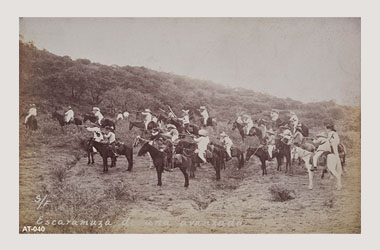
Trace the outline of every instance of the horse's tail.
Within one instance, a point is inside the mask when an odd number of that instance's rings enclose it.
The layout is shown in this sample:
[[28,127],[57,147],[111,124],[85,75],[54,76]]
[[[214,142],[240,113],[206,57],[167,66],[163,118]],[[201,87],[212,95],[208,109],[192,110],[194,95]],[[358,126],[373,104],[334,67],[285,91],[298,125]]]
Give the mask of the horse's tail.
[[129,154],[130,157],[128,158],[130,159],[129,162],[129,168],[132,169],[133,165],[133,148],[132,146]]

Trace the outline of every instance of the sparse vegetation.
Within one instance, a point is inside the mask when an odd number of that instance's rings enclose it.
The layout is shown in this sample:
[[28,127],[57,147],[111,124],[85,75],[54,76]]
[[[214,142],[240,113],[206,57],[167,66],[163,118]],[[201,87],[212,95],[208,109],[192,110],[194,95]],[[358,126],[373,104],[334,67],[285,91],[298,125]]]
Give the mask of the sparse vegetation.
[[286,201],[291,200],[295,198],[295,192],[294,190],[290,190],[286,187],[283,185],[276,184],[271,186],[270,186],[269,190],[272,196],[272,200],[282,202]]

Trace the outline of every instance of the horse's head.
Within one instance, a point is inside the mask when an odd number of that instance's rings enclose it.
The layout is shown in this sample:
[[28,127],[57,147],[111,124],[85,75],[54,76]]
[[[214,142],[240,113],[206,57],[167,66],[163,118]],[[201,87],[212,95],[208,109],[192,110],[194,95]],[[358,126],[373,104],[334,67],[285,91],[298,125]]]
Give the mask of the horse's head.
[[148,142],[146,142],[140,149],[138,153],[138,156],[142,156],[146,154],[149,150],[150,146]]

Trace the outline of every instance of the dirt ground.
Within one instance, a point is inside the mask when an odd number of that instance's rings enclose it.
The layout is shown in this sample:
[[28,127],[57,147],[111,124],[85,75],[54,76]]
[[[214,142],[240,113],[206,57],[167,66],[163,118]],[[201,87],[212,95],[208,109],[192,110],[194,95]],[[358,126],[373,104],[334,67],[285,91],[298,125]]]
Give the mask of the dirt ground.
[[[100,156],[95,155],[95,165],[87,165],[87,158],[84,153],[74,156],[68,152],[64,142],[58,140],[53,143],[44,138],[30,140],[20,148],[20,233],[24,226],[45,226],[45,233],[361,233],[361,196],[360,155],[357,151],[349,155],[342,182],[344,188],[338,192],[335,188],[336,180],[328,174],[324,179],[320,179],[321,169],[314,174],[314,190],[308,190],[308,178],[306,170],[303,166],[293,165],[291,173],[277,172],[275,160],[269,163],[267,176],[262,176],[258,159],[253,156],[241,171],[236,169],[237,159],[230,160],[222,172],[220,181],[216,181],[214,168],[209,164],[197,170],[195,179],[191,179],[189,188],[184,188],[184,178],[179,169],[163,173],[163,187],[157,187],[157,178],[155,169],[148,169],[148,157],[137,157],[138,148],[134,148],[134,164],[132,173],[127,171],[127,162],[125,157],[119,157],[116,168],[110,168],[107,174],[102,174],[102,162]],[[275,183],[294,191],[294,199],[283,202],[274,201],[269,190]],[[35,201],[37,195],[50,201],[45,205]],[[54,220],[59,221],[63,225],[52,225]]]

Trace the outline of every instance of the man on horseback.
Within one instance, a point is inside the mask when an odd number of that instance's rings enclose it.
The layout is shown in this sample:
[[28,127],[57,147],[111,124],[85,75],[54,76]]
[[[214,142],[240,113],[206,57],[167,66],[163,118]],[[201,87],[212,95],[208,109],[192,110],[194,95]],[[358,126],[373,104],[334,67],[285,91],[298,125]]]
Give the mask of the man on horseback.
[[279,128],[283,130],[282,131],[279,135],[281,137],[281,141],[286,144],[289,145],[291,144],[293,135],[292,134],[292,133],[288,126],[282,126]]
[[318,159],[324,152],[331,152],[331,147],[329,142],[327,138],[327,135],[323,132],[320,133],[316,135],[317,139],[313,140],[313,143],[318,146],[315,153],[313,157],[313,163],[314,171],[317,167],[318,161]]
[[189,118],[189,110],[182,110],[183,113],[183,117],[178,119],[182,121],[182,124],[184,128],[184,130],[188,132],[188,128],[190,123]]
[[267,151],[269,156],[269,159],[272,159],[273,155],[273,151],[275,147],[275,132],[271,129],[270,129],[266,131],[266,134],[263,140],[262,144],[267,147]]
[[148,124],[152,121],[153,116],[152,118],[152,113],[150,109],[145,109],[143,113],[142,111],[141,113],[144,117],[144,120],[145,130],[149,129],[148,128]]
[[273,130],[277,130],[281,126],[282,122],[279,118],[279,111],[274,109],[272,109],[270,115],[271,118],[270,125]]
[[164,136],[170,139],[173,143],[177,141],[179,137],[179,133],[176,127],[172,124],[167,124],[166,127],[168,130],[168,132],[161,134]]
[[86,127],[86,131],[87,130],[91,132],[93,132],[93,137],[94,141],[99,142],[100,142],[104,139],[101,130],[98,126],[94,126],[96,127]]
[[37,115],[37,111],[36,106],[35,104],[31,104],[30,107],[28,114],[25,118],[25,122],[24,122],[26,125],[28,121],[31,116],[32,116],[36,117]]
[[69,123],[74,121],[74,112],[71,107],[72,106],[68,106],[68,111],[65,112],[64,121],[66,124],[70,124]]
[[201,106],[200,109],[200,113],[203,118],[203,125],[206,126],[207,126],[207,121],[209,117],[208,111],[207,110],[205,106]]
[[248,114],[244,114],[243,117],[243,124],[245,124],[245,134],[248,135],[249,135],[249,133],[251,129],[254,125],[252,118]]
[[290,113],[290,117],[289,121],[291,128],[292,132],[295,133],[298,125],[299,124],[299,120],[296,114],[292,111]]
[[114,133],[112,128],[108,126],[105,127],[107,133],[105,135],[104,133],[104,138],[107,139],[107,142],[111,148],[113,153],[114,153],[115,157],[116,157],[120,156],[117,154],[116,147],[116,137]]
[[232,145],[233,147],[233,143],[232,141],[229,137],[225,132],[222,132],[220,135],[220,139],[223,144],[224,144],[224,148],[225,148],[227,153],[229,157],[227,160],[229,160],[232,158],[231,149]]
[[104,117],[100,111],[101,110],[97,107],[93,107],[93,111],[92,111],[94,115],[97,119],[97,121],[99,125],[102,125],[101,122]]
[[207,162],[205,156],[205,152],[206,154],[207,147],[210,141],[207,130],[201,129],[198,134],[199,134],[199,136],[198,138],[194,138],[194,140],[197,144],[197,148],[194,153],[198,153],[199,158],[205,163]]

